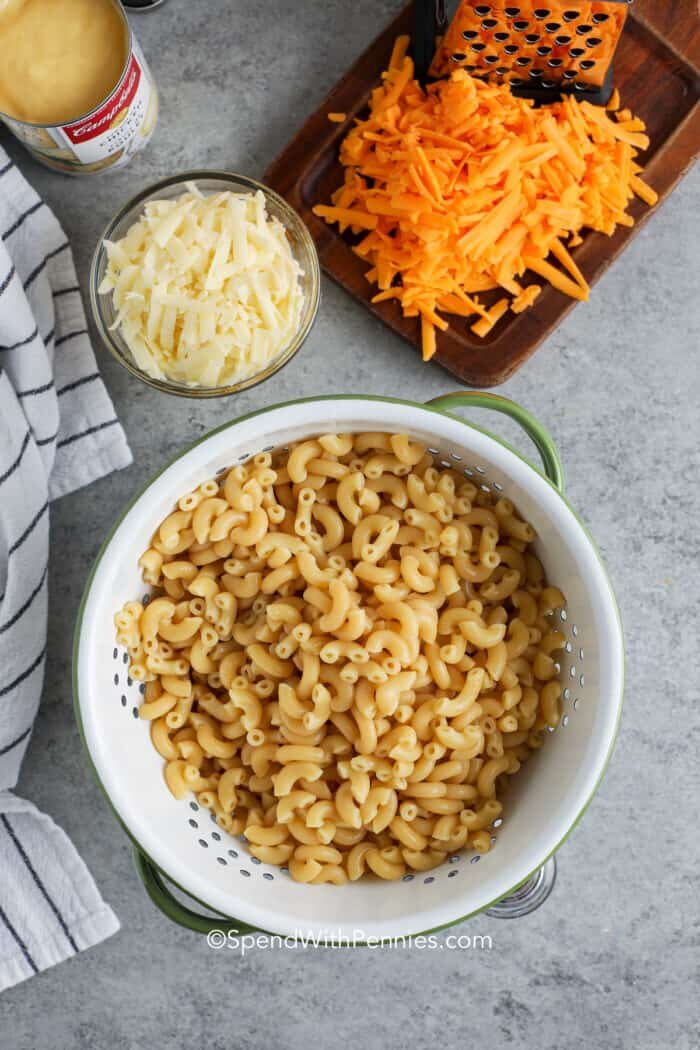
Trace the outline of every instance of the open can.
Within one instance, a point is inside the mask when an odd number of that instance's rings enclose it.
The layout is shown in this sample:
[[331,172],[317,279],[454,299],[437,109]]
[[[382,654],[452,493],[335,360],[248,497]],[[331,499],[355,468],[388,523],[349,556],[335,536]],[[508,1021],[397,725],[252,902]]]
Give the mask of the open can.
[[38,161],[51,168],[72,175],[84,175],[122,166],[148,142],[156,124],[158,112],[158,94],[152,75],[118,0],[106,0],[117,9],[125,30],[126,50],[125,63],[117,83],[106,97],[89,112],[66,123],[43,125],[20,120],[0,112],[0,118]]

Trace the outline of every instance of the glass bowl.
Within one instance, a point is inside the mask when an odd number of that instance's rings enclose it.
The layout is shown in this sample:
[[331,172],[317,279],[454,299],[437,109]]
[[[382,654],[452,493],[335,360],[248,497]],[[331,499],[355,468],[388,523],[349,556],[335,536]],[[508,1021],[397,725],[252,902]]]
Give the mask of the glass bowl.
[[[299,215],[284,199],[261,183],[246,176],[223,171],[194,170],[161,180],[140,193],[122,207],[102,234],[93,257],[89,285],[92,314],[99,333],[106,347],[127,370],[147,384],[161,391],[186,397],[201,398],[231,395],[249,388],[265,380],[282,368],[300,349],[312,327],[320,302],[320,271],[317,253],[312,237]],[[297,329],[293,336],[272,361],[259,371],[248,375],[235,382],[213,387],[189,385],[180,381],[154,377],[145,372],[135,361],[120,331],[111,328],[116,316],[111,293],[100,294],[98,290],[106,270],[108,261],[104,240],[119,240],[141,215],[145,204],[153,199],[172,199],[186,192],[186,182],[195,182],[203,194],[227,191],[254,193],[259,190],[264,194],[268,214],[278,219],[285,227],[293,254],[302,271],[301,282],[304,301]]]

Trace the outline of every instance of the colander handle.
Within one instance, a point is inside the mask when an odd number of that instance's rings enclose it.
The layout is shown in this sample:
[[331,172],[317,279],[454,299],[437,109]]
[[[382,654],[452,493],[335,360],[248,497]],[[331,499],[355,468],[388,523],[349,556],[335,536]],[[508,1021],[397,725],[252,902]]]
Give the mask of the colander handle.
[[256,928],[239,920],[203,915],[191,910],[175,897],[157,867],[139,849],[135,849],[135,861],[137,872],[151,900],[166,917],[183,927],[202,934],[208,934],[215,930],[226,934],[230,933],[239,934],[254,932]]
[[476,391],[459,391],[432,398],[426,404],[441,411],[448,411],[455,408],[465,408],[474,407],[488,409],[504,414],[516,421],[531,439],[539,451],[546,477],[562,493],[564,488],[564,479],[563,470],[558,451],[551,436],[543,425],[527,410],[515,402],[499,395]]

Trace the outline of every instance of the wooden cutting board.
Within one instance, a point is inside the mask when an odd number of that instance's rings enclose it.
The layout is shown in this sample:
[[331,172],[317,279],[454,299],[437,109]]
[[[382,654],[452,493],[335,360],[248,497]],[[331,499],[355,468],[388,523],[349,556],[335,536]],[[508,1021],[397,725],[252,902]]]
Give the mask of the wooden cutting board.
[[[651,147],[642,158],[645,163],[644,179],[658,192],[660,205],[700,152],[700,20],[693,0],[637,0],[633,7],[615,57],[614,79],[623,103],[646,122]],[[369,94],[386,67],[396,35],[412,32],[413,6],[409,5],[377,38],[349,70],[268,169],[264,180],[298,210],[314,238],[324,272],[367,308],[420,351],[420,327],[417,319],[403,317],[397,302],[370,303],[376,289],[363,277],[368,265],[351,251],[351,241],[313,214],[313,205],[330,202],[331,193],[344,181],[338,157],[339,146],[353,119],[366,109]],[[523,364],[576,304],[545,283],[534,307],[519,315],[508,312],[485,339],[477,339],[463,319],[452,318],[447,332],[437,332],[437,351],[434,359],[464,384],[487,388],[503,382]],[[629,209],[635,220],[635,227],[619,227],[611,238],[590,231],[574,253],[575,260],[592,286],[655,211],[635,200]],[[329,112],[347,113],[345,124],[330,124],[327,118]]]

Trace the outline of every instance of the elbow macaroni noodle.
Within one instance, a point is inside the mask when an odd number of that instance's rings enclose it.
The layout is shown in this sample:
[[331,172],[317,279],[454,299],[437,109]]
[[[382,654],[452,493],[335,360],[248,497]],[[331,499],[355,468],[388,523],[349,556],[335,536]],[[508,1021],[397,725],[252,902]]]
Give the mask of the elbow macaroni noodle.
[[507,499],[482,490],[454,470],[435,466],[428,451],[403,434],[326,434],[274,453],[261,453],[185,496],[160,526],[139,563],[155,594],[149,603],[128,602],[116,616],[117,640],[129,650],[131,678],[146,685],[139,716],[150,722],[152,743],[165,761],[165,781],[176,799],[193,791],[225,831],[246,836],[251,854],[268,864],[287,866],[292,878],[303,882],[340,884],[371,874],[387,880],[434,867],[458,849],[490,850],[492,824],[502,811],[501,795],[507,781],[559,722],[561,689],[555,657],[566,641],[551,619],[565,597],[546,581],[542,565],[529,549],[536,535]]

